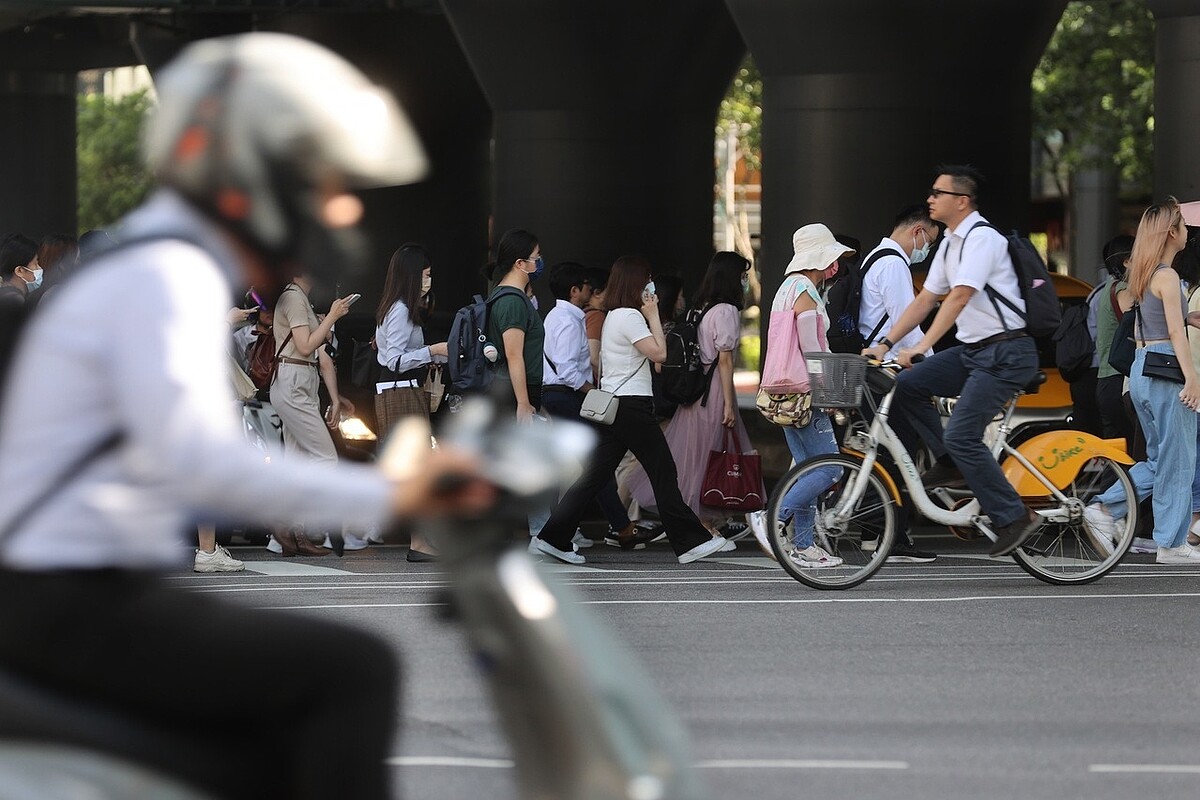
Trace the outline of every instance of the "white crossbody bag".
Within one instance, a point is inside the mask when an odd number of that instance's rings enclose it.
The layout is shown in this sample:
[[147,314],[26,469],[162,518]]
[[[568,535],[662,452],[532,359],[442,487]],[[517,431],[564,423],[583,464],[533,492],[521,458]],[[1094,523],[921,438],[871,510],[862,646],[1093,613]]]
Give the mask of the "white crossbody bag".
[[629,375],[611,392],[606,391],[596,388],[589,390],[584,399],[579,413],[582,418],[597,424],[610,425],[614,422],[618,410],[619,400],[615,393],[631,378],[639,372],[642,364],[637,369]]

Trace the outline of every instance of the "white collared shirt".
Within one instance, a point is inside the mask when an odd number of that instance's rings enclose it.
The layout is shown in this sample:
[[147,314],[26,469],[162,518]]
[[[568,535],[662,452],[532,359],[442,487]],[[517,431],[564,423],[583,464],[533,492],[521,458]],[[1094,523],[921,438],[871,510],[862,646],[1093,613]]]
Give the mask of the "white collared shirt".
[[567,300],[558,299],[555,306],[548,314],[544,323],[545,332],[543,366],[543,385],[564,385],[576,390],[591,382],[592,374],[584,311]]
[[1015,312],[997,300],[1004,317],[1003,323],[995,306],[984,287],[989,285],[1023,312],[1025,308],[1016,273],[1010,258],[1005,237],[991,227],[981,227],[965,238],[975,224],[987,221],[977,211],[973,211],[953,230],[947,229],[943,243],[938,249],[924,286],[937,295],[947,295],[955,286],[968,286],[977,290],[957,318],[957,337],[960,342],[972,343],[1004,332],[1025,329],[1025,321]]
[[378,363],[382,366],[400,373],[429,364],[436,360],[431,354],[424,340],[422,328],[412,322],[407,306],[402,300],[397,300],[388,311],[382,324],[376,327],[375,333]]
[[[915,297],[909,258],[903,247],[889,237],[884,237],[879,244],[862,259],[863,265],[876,253],[883,250],[893,250],[902,255],[889,253],[876,260],[862,278],[861,303],[859,313],[859,330],[865,340],[874,331],[885,314],[889,317],[878,330],[873,341],[866,341],[867,346],[872,346],[885,336]],[[919,325],[898,341],[888,353],[886,358],[892,358],[898,350],[916,348],[924,334]]]
[[192,556],[182,536],[196,520],[364,526],[384,521],[392,491],[377,470],[275,458],[271,464],[243,438],[241,412],[230,389],[227,315],[234,286],[241,290],[241,269],[225,237],[177,196],[163,190],[128,218],[121,232],[126,240],[158,232],[184,233],[207,244],[204,249],[184,241],[163,239],[121,249],[108,264],[87,265],[53,293],[30,321],[14,360],[0,411],[0,528],[61,477],[81,456],[116,431],[124,435],[122,444],[92,461],[81,474],[65,482],[0,545],[0,564],[26,570],[175,567]]

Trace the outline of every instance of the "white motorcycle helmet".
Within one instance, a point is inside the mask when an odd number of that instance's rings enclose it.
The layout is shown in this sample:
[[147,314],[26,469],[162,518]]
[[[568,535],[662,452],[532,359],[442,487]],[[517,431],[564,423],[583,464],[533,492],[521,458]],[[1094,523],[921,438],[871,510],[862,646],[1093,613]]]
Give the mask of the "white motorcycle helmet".
[[283,281],[302,271],[319,279],[353,268],[366,252],[361,236],[354,228],[331,229],[321,222],[317,200],[321,187],[351,190],[412,183],[424,176],[428,164],[414,130],[389,93],[369,81],[357,68],[323,47],[298,37],[273,33],[252,33],[197,41],[187,46],[156,78],[159,105],[144,129],[143,152],[159,183],[173,189],[259,252]]

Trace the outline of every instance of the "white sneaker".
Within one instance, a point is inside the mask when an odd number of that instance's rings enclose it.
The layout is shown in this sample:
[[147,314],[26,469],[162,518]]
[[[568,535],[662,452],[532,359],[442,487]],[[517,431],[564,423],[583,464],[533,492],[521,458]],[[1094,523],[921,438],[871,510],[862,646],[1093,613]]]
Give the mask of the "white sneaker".
[[365,539],[349,533],[343,533],[343,551],[353,551],[365,549],[369,546],[369,542]]
[[1188,564],[1195,565],[1200,564],[1200,551],[1186,544],[1173,548],[1167,548],[1159,547],[1157,551],[1156,563],[1161,564]]
[[734,540],[726,539],[725,541],[725,545],[720,548],[719,552],[729,552],[736,551],[737,547]]
[[596,543],[591,539],[586,537],[578,527],[572,539],[572,543],[576,549],[583,549],[592,547]]
[[199,573],[232,572],[241,571],[245,569],[243,562],[233,558],[224,547],[217,545],[213,553],[206,553],[198,549],[195,554],[193,571]]
[[364,540],[369,544],[384,544],[384,538],[377,525],[373,525],[366,528]]
[[1115,551],[1114,543],[1118,535],[1117,525],[1112,515],[1099,504],[1087,505],[1083,513],[1084,521],[1083,530],[1089,541],[1096,547],[1098,552],[1107,557]]
[[789,555],[791,561],[799,567],[807,569],[836,567],[843,564],[842,558],[831,555],[818,545],[814,544],[806,548],[793,550]]
[[724,537],[718,536],[712,537],[707,541],[678,556],[678,563],[683,564],[691,563],[704,558],[717,552],[721,552],[728,542]]
[[273,535],[271,535],[266,546],[267,551],[277,554],[282,554],[283,548]]
[[767,538],[767,534],[768,516],[766,510],[746,513],[746,519],[749,527],[762,552],[773,560],[777,560]]
[[533,555],[548,555],[565,563],[577,565],[586,563],[586,559],[577,553],[560,550],[539,537],[532,537],[528,547],[528,552]]

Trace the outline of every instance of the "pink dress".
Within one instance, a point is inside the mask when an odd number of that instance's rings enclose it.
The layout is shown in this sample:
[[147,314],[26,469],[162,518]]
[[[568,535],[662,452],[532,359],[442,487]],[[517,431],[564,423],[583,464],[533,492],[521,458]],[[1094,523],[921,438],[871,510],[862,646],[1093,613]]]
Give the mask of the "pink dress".
[[[711,450],[721,449],[725,429],[722,425],[724,400],[718,371],[714,368],[710,384],[707,405],[702,405],[702,401],[678,409],[667,425],[664,434],[677,468],[679,488],[683,499],[702,521],[711,526],[719,525],[730,518],[734,512],[700,505],[701,486]],[[723,303],[713,306],[704,316],[697,331],[702,363],[712,366],[721,351],[735,351],[741,334],[739,312],[733,304]],[[631,476],[630,489],[632,496],[643,508],[656,510],[656,504],[647,475],[639,464]],[[735,403],[735,431],[742,453],[753,449]]]

